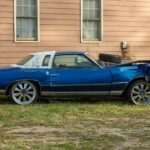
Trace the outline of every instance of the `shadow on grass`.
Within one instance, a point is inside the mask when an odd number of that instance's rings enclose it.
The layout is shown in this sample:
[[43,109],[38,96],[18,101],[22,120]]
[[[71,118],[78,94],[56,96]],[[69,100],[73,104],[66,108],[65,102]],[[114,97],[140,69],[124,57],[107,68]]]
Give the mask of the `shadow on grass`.
[[0,96],[0,105],[3,105],[12,104],[12,102],[8,97],[4,96]]
[[58,98],[54,97],[56,98],[49,98],[39,99],[39,103],[50,103],[48,104],[57,103],[72,103],[87,104],[113,104],[111,103],[116,104],[129,104],[124,98],[118,97],[105,97],[91,98],[87,97],[77,98],[78,97],[74,98],[62,98],[56,97]]
[[[124,98],[114,97],[105,97],[91,98],[87,97],[77,98],[79,97],[71,98],[66,98],[55,97],[51,98],[39,98],[35,104],[46,104],[61,103],[73,103],[88,104],[105,104],[103,103],[108,104],[128,104]],[[0,105],[6,105],[10,104],[14,105],[14,104],[11,100],[11,99],[5,96],[0,96]]]

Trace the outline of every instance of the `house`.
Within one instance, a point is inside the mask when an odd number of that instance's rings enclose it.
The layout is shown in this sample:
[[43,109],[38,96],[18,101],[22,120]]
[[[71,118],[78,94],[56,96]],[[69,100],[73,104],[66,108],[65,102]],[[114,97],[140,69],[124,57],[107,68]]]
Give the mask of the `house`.
[[136,59],[150,59],[150,0],[0,0],[0,66],[15,63],[25,56],[32,52],[50,50],[81,50],[88,51],[92,55],[97,57],[99,53],[123,54],[119,44],[123,41],[127,43],[129,47],[128,48],[129,56]]

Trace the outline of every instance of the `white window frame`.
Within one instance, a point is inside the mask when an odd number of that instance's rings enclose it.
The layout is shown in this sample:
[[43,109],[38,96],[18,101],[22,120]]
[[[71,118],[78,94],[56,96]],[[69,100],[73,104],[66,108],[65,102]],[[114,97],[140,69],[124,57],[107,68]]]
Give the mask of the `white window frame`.
[[81,43],[102,43],[103,41],[103,29],[104,31],[103,22],[103,0],[101,0],[101,5],[100,10],[101,16],[100,14],[101,20],[101,24],[100,22],[101,26],[100,31],[100,36],[101,40],[94,41],[84,40],[83,37],[83,0],[81,0],[81,10],[80,8],[81,12],[80,11],[81,15],[81,28],[80,26],[81,30],[80,28],[81,33],[80,31],[81,37],[80,36],[81,40]]
[[17,15],[16,17],[17,11],[16,13],[17,9],[16,8],[17,4],[17,0],[14,0],[14,42],[17,43],[25,42],[30,43],[35,43],[40,42],[40,0],[37,0],[37,39],[32,41],[33,40],[29,41],[31,40],[17,40],[16,35],[17,34],[16,27]]

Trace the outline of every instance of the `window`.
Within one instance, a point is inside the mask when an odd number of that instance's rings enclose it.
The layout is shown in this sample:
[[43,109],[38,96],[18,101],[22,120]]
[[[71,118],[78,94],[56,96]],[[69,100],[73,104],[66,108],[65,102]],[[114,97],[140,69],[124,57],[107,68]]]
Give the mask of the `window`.
[[48,66],[49,65],[50,57],[52,56],[48,55],[46,56],[44,57],[46,58],[44,58],[42,66]]
[[15,36],[16,41],[37,41],[38,39],[38,0],[16,0],[16,31]]
[[101,41],[102,37],[101,36],[102,33],[101,28],[102,30],[101,23],[101,11],[102,13],[101,5],[101,1],[103,0],[82,0],[82,41]]
[[61,68],[59,69],[64,68],[85,68],[98,67],[97,65],[86,57],[82,55],[57,55],[54,60],[53,67],[56,68]]

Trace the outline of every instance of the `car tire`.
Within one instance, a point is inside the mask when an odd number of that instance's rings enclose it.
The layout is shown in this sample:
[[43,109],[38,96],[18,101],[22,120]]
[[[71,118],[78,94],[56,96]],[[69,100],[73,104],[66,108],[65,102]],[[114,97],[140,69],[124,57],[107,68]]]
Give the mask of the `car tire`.
[[137,105],[148,104],[150,104],[150,84],[143,80],[137,80],[139,81],[134,81],[130,86],[127,92],[127,97],[130,103]]
[[27,81],[20,81],[15,83],[11,86],[10,93],[10,97],[13,102],[20,105],[29,104],[33,103],[37,100],[38,96],[38,91],[36,85],[34,83]]

